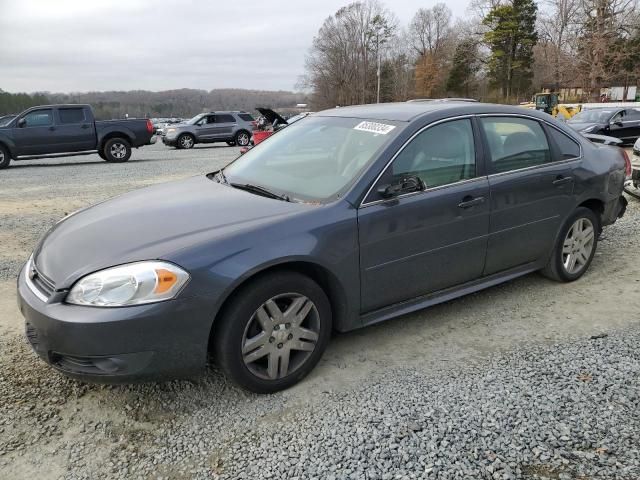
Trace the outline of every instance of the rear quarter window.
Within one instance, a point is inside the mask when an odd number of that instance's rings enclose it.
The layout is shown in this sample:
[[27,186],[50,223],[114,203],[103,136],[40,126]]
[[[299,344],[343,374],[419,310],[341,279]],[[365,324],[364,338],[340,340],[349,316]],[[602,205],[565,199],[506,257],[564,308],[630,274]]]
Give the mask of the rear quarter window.
[[240,119],[245,121],[250,122],[254,121],[254,119],[250,114],[246,113],[242,113],[238,114],[238,116]]
[[549,134],[557,149],[558,154],[556,156],[556,160],[564,160],[576,158],[580,156],[580,147],[578,143],[567,135],[552,127],[548,127]]

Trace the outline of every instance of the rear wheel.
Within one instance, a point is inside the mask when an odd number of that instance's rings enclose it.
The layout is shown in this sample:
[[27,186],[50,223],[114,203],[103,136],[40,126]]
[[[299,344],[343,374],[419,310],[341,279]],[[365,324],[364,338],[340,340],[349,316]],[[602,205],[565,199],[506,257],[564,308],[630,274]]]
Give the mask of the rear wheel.
[[285,389],[297,383],[313,369],[321,357],[329,340],[332,322],[330,304],[323,290],[311,278],[292,272],[281,272],[259,278],[237,292],[221,318],[212,338],[212,347],[219,366],[226,375],[242,387],[258,393],[269,393]]
[[243,147],[249,145],[251,137],[249,133],[245,131],[240,131],[236,134],[235,139],[235,144],[241,147]]
[[10,154],[8,150],[5,146],[1,145],[0,146],[0,169],[2,169],[8,167],[10,163],[11,159]]
[[183,134],[178,137],[177,142],[177,144],[178,148],[183,149],[192,149],[195,144],[195,139],[193,135],[186,133],[188,134]]
[[567,282],[577,280],[586,272],[595,254],[600,228],[599,218],[592,210],[580,206],[567,220],[563,226],[548,264],[542,271],[544,275],[556,281]]
[[115,137],[117,138],[112,138],[106,141],[102,150],[105,160],[112,163],[120,163],[128,161],[132,152],[130,144],[126,139]]

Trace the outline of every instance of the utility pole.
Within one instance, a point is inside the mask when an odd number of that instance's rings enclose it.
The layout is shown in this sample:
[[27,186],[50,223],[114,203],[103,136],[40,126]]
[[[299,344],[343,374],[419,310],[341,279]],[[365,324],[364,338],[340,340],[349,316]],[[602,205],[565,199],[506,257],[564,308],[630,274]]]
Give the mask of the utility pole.
[[377,50],[377,103],[380,103],[380,93],[381,73],[381,66],[380,49],[379,34],[379,30],[376,34]]

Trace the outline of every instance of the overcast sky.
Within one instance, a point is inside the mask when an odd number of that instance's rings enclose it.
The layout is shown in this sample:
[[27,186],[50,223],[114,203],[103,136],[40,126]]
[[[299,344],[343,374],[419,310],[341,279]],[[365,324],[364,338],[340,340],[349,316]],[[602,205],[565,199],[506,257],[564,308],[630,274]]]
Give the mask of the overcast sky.
[[[142,89],[155,91],[176,88],[240,88],[292,90],[304,69],[305,54],[324,19],[349,2],[345,0],[264,0],[260,1],[176,0],[0,0],[0,89],[12,92],[50,91],[57,92]],[[395,13],[404,26],[408,23],[418,8],[433,6],[437,0],[388,0],[384,3]],[[458,17],[463,17],[469,0],[448,0],[447,4]]]

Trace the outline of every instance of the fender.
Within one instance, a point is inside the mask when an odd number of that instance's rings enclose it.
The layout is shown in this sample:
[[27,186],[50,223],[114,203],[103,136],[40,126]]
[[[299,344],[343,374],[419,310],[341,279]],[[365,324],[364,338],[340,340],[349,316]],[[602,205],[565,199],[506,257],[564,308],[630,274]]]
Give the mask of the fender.
[[112,126],[96,123],[97,143],[99,148],[101,147],[107,136],[112,136],[115,134],[129,138],[133,147],[135,147],[137,140],[136,134],[130,129],[121,125],[114,125]]
[[7,147],[12,158],[16,158],[15,149],[15,143],[11,137],[7,132],[11,132],[11,129],[0,129],[0,143]]

